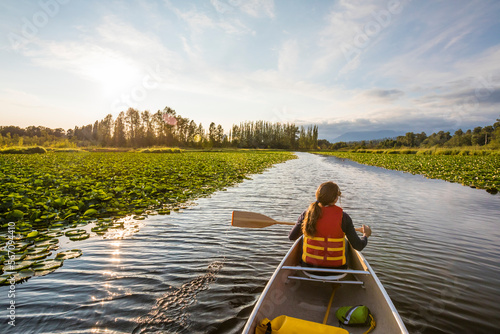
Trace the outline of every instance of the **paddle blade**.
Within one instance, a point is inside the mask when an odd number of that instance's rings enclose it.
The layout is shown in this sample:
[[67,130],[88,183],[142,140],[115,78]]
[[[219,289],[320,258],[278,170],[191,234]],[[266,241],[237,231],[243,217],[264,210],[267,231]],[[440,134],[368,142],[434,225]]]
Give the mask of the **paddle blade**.
[[231,225],[233,226],[251,228],[261,228],[269,226],[276,224],[294,225],[296,223],[283,222],[279,222],[269,217],[262,214],[252,212],[242,211],[233,211],[232,216],[232,220]]

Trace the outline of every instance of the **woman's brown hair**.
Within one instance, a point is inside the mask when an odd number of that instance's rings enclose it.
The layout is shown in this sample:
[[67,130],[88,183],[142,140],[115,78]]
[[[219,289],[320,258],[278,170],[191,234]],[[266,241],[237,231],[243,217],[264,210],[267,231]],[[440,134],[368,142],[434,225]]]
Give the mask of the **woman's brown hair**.
[[321,184],[316,191],[316,202],[311,203],[308,208],[306,212],[302,227],[303,234],[310,237],[314,237],[316,233],[316,227],[317,221],[321,216],[322,211],[320,206],[325,206],[335,202],[337,198],[341,195],[340,189],[336,183],[330,181]]

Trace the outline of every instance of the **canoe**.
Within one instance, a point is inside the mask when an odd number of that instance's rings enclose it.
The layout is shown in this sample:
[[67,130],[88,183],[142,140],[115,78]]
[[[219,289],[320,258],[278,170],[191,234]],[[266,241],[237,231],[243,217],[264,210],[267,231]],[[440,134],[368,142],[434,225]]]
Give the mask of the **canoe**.
[[[309,267],[305,274],[300,265],[302,237],[295,242],[279,265],[269,281],[257,302],[243,330],[243,334],[254,334],[256,328],[264,318],[272,319],[283,315],[294,318],[322,324],[326,316],[326,325],[338,327],[341,325],[334,314],[339,307],[347,306],[364,305],[369,308],[376,322],[376,327],[370,332],[375,334],[404,333],[408,332],[401,318],[384,288],[374,272],[362,254],[354,249],[349,245],[349,269],[343,271],[345,276],[336,282],[326,282],[325,278],[319,278],[317,273],[311,278],[309,274],[314,274]],[[352,334],[367,332],[369,327],[344,326]],[[329,272],[329,275],[339,275],[341,270],[319,269],[312,270]],[[331,309],[328,308],[331,296],[334,290]]]

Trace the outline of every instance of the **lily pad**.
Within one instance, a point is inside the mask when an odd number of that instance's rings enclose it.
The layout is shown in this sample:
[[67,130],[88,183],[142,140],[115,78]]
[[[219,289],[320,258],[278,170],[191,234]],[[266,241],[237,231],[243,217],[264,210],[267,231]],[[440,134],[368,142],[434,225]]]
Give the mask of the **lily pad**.
[[25,260],[39,260],[44,258],[52,254],[50,253],[52,252],[47,251],[45,252],[44,252],[36,254],[30,254],[25,257]]
[[5,274],[1,276],[0,277],[0,285],[10,285],[13,278],[15,282],[15,284],[21,283],[32,277],[34,275],[34,271],[30,269],[24,269],[20,271],[15,273],[10,274]]
[[74,230],[70,230],[65,233],[66,236],[68,237],[72,237],[81,235],[86,233],[86,230],[82,229],[78,229]]
[[79,257],[82,255],[82,251],[79,249],[73,249],[68,251],[60,252],[58,253],[55,258],[58,259],[63,260],[75,258]]
[[9,271],[17,271],[30,267],[34,262],[32,261],[27,260],[17,263],[16,264],[16,265],[12,267],[8,266],[4,267]]
[[102,227],[96,226],[98,227],[93,227],[91,230],[91,231],[96,233],[100,235],[106,233],[108,229],[108,227]]
[[35,275],[33,275],[37,277],[41,276],[44,276],[53,272],[57,270],[59,268],[50,268],[52,269],[42,270],[35,271]]
[[76,236],[69,237],[69,239],[73,241],[84,240],[90,237],[91,236],[87,233],[83,233],[85,234],[76,235]]
[[56,250],[60,248],[59,247],[57,244],[52,244],[50,245],[49,245],[47,249],[48,251],[52,250]]
[[[66,228],[63,226],[59,227],[51,227],[49,228],[49,232],[55,233],[59,233]],[[47,235],[49,235],[48,233]]]
[[60,243],[58,239],[49,239],[51,240],[47,240],[40,242],[35,243],[35,247],[50,246],[54,244]]
[[33,238],[38,236],[39,232],[35,230],[36,231],[31,231],[33,232],[28,233],[26,237],[29,238]]
[[[23,279],[29,278],[29,277],[33,276],[35,272],[31,269],[22,269],[17,273],[17,277],[15,278]],[[17,283],[17,279],[16,280]],[[15,275],[16,277],[16,274]]]
[[39,243],[47,240],[50,240],[51,238],[45,235],[41,235],[37,237],[36,237],[34,241]]
[[63,261],[61,260],[50,259],[48,260],[44,260],[35,262],[32,266],[35,271],[41,271],[54,269],[58,268],[63,265]]
[[39,247],[28,248],[27,251],[27,255],[34,255],[42,253],[47,251],[48,250],[48,246],[37,246]]
[[21,261],[26,257],[26,253],[17,253],[19,254],[15,254],[13,260],[16,262]]
[[93,209],[88,209],[88,211],[87,209],[83,215],[84,216],[88,217],[96,215],[98,213],[97,210]]
[[31,241],[20,241],[16,243],[16,249],[18,249],[22,251],[26,249],[26,248],[34,242]]
[[65,234],[59,231],[56,232],[49,233],[45,234],[49,237],[54,238],[64,235]]

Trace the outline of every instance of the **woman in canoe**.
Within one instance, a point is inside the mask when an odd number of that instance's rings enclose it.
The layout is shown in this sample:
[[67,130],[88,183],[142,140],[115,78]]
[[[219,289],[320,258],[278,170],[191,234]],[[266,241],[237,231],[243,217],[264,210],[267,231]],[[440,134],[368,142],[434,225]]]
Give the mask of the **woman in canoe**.
[[370,226],[364,225],[358,231],[363,232],[363,237],[360,238],[357,234],[351,219],[347,213],[343,212],[342,208],[335,205],[341,193],[338,185],[332,182],[325,182],[319,186],[316,192],[316,201],[310,204],[307,210],[301,214],[296,224],[289,233],[289,240],[297,240],[302,234],[304,235],[302,261],[302,265],[313,267],[324,267],[344,269],[348,267],[347,266],[345,235],[354,249],[361,251],[367,244],[368,238],[371,234]]

